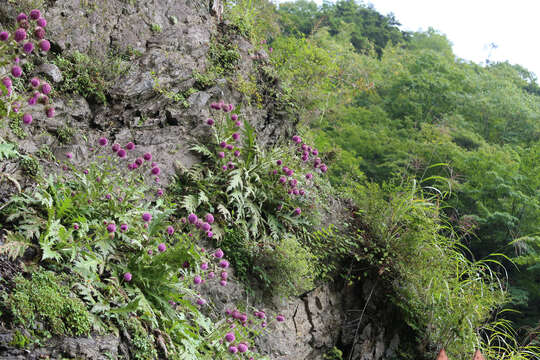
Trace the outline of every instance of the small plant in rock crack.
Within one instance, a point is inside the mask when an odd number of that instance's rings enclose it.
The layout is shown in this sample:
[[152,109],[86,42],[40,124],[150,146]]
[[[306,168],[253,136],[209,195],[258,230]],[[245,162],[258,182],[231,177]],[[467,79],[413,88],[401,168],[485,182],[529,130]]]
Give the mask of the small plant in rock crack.
[[[28,14],[21,13],[17,16],[15,30],[11,33],[7,31],[0,31],[0,120],[6,118],[22,121],[26,126],[32,123],[37,110],[31,111],[31,107],[44,112],[46,116],[50,118],[54,116],[55,110],[49,99],[52,89],[48,83],[36,77],[30,79],[28,84],[16,87],[15,83],[20,82],[23,76],[23,67],[31,63],[31,56],[38,56],[49,51],[50,43],[45,37],[45,30],[47,22],[39,10],[35,9]],[[26,92],[19,89],[28,88]]]

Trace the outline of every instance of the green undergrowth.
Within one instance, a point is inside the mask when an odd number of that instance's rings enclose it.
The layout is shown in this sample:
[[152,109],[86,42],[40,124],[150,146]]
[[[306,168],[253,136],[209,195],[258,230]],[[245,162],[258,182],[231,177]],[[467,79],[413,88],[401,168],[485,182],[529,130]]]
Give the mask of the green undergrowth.
[[[65,276],[59,276],[52,272],[40,270],[32,274],[31,279],[26,279],[20,275],[14,279],[15,287],[12,293],[5,297],[4,304],[9,315],[13,320],[13,324],[35,332],[38,336],[44,336],[47,330],[53,335],[81,336],[89,334],[91,329],[91,317],[85,306],[69,289],[69,284],[61,284],[69,279]],[[38,323],[42,324],[43,328],[38,327]]]

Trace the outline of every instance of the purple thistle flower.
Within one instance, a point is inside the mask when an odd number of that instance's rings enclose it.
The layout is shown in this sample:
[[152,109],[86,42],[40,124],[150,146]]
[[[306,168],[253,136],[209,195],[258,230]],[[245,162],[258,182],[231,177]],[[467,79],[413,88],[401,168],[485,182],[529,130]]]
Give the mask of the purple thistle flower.
[[227,146],[226,144],[226,149],[229,150],[233,150],[233,148],[234,148],[232,144],[228,144]]
[[294,172],[292,169],[288,169],[288,171],[286,173],[287,176],[291,176],[295,173]]
[[214,254],[214,257],[219,259],[223,258],[224,254],[224,253],[221,249],[217,249]]
[[279,322],[283,322],[285,319],[283,315],[278,315],[276,318],[277,321]]
[[207,124],[207,125],[211,126],[214,125],[215,122],[214,121],[212,118],[208,118],[206,122]]
[[209,272],[211,273],[207,273],[209,274],[207,275],[209,279],[213,279],[215,277],[215,273],[213,272]]
[[221,260],[219,264],[220,267],[225,269],[229,267],[230,263],[226,260]]
[[196,223],[198,219],[196,215],[192,213],[188,216],[188,219],[189,223],[194,224]]
[[214,223],[214,216],[211,214],[207,214],[205,218],[207,223],[211,224]]
[[311,153],[313,153],[311,154],[315,156],[318,155],[318,150],[317,149],[313,149]]
[[41,41],[40,39],[39,45],[40,49],[44,52],[48,52],[50,49],[50,42],[48,40],[42,39]]
[[155,167],[151,169],[151,173],[154,175],[159,175],[160,173],[161,172],[159,167]]
[[145,153],[143,156],[144,160],[146,161],[150,161],[152,159],[152,155],[149,153]]
[[14,38],[16,42],[20,42],[26,39],[27,36],[26,31],[25,29],[21,28],[20,28],[15,31]]
[[49,119],[53,117],[54,117],[54,108],[52,107],[50,107],[45,110],[45,113]]
[[175,227],[169,226],[168,226],[166,231],[168,231],[166,232],[170,235],[173,235],[175,231],[174,228]]
[[213,236],[213,233],[210,231],[207,232],[207,237],[210,238],[214,237]]
[[201,225],[202,230],[207,231],[209,231],[211,227],[209,223],[205,222]]
[[207,270],[208,268],[208,263],[204,262],[206,263],[202,263],[200,267],[202,271],[203,270]]
[[162,189],[158,189],[157,194],[157,196],[162,196],[164,192],[163,191]]
[[293,212],[294,215],[299,215],[301,214],[301,210],[300,208],[296,208]]
[[206,300],[205,300],[201,298],[198,298],[200,299],[196,299],[198,300],[196,301],[198,305],[202,306],[206,304]]
[[146,212],[142,214],[142,220],[145,222],[150,222],[152,218],[151,214]]
[[36,20],[40,18],[41,17],[41,13],[38,9],[34,9],[30,11],[30,18],[34,20]]
[[224,103],[223,103],[220,105],[221,109],[222,110],[226,112],[229,111],[229,105]]
[[120,229],[121,232],[123,232],[127,231],[128,227],[128,225],[126,224],[121,224]]
[[234,140],[238,140],[240,135],[238,133],[234,133],[233,132],[232,137]]
[[79,225],[77,223],[73,224],[73,226],[74,230],[78,230],[79,229]]
[[326,165],[324,164],[323,163],[320,167],[320,169],[323,173],[327,172],[327,168],[328,169]]
[[114,152],[118,152],[120,149],[120,145],[118,144],[113,144],[112,147],[112,151]]
[[126,282],[130,282],[132,279],[132,274],[128,272],[124,274],[123,277]]
[[303,196],[305,195],[305,192],[302,188],[299,192],[300,195]]
[[125,158],[127,154],[125,150],[121,148],[121,149],[118,150],[117,155],[121,158]]
[[234,108],[235,108],[233,104],[229,104],[228,106],[228,110],[229,112],[234,110]]
[[292,191],[294,195],[299,195],[299,190],[295,188],[296,189],[292,189],[294,190]]
[[40,40],[44,38],[45,36],[45,30],[41,27],[36,27],[34,31],[34,36],[38,39]]
[[193,280],[194,284],[198,285],[199,284],[202,282],[202,278],[198,275],[196,275]]
[[73,158],[73,154],[70,152],[69,152],[65,154],[68,159],[72,159]]
[[289,180],[289,182],[290,186],[295,187],[297,185],[298,181],[296,179],[293,179]]
[[220,147],[222,148],[226,148],[227,147],[227,143],[223,141],[220,143]]
[[11,68],[11,73],[15,78],[19,78],[22,74],[22,68],[17,65],[16,65]]
[[28,54],[30,54],[34,49],[34,44],[30,42],[28,42],[23,45],[23,51]]
[[37,100],[37,98],[35,97],[31,97],[28,101],[28,105],[30,105],[31,106],[36,104]]
[[234,169],[235,166],[234,165],[232,162],[228,162],[227,164],[227,168],[231,170]]
[[238,115],[236,114],[232,114],[231,117],[232,121],[237,121],[238,119]]
[[83,173],[86,175],[88,175],[89,172],[88,169],[84,169],[86,170],[83,170]]
[[227,285],[227,281],[225,280],[221,280],[220,283],[221,286],[226,286]]
[[235,334],[231,332],[230,332],[225,335],[225,341],[230,342],[234,342],[236,338],[235,339]]
[[240,127],[241,127],[242,123],[241,121],[236,121],[235,124],[235,126]]
[[321,164],[322,162],[321,158],[319,157],[318,157],[314,160],[314,164],[317,165]]
[[239,157],[240,156],[240,152],[241,151],[237,150],[233,153],[235,157]]
[[185,261],[183,264],[183,268],[187,268],[185,269],[189,268],[190,265],[188,261]]
[[50,93],[52,90],[51,86],[48,83],[44,82],[41,86],[41,92],[46,95],[50,94]]
[[228,278],[228,273],[226,271],[222,271],[221,273],[221,277],[224,281],[225,280]]
[[306,144],[302,144],[301,149],[301,150],[306,151],[307,151],[307,147],[308,148]]
[[222,168],[222,170],[226,171],[227,169],[227,165],[223,165]]
[[6,77],[2,79],[2,82],[6,88],[11,88],[12,86],[12,82],[11,78],[7,77]]
[[99,145],[104,146],[106,146],[108,144],[108,140],[104,137],[101,137],[98,142],[99,142]]
[[47,25],[47,21],[43,18],[39,18],[37,21],[37,25],[38,25],[43,28],[45,28]]
[[164,243],[160,243],[158,246],[158,251],[162,253],[166,251],[166,245]]
[[218,155],[219,158],[224,158],[225,157],[225,153],[223,152],[219,152]]
[[232,354],[236,354],[238,352],[238,348],[236,346],[232,345],[230,345],[228,349],[228,351]]
[[106,194],[105,198],[108,200],[110,200],[112,196],[110,195],[112,194]]
[[114,223],[110,223],[107,227],[107,231],[110,233],[114,233],[116,230],[116,225]]
[[125,147],[128,150],[133,150],[135,148],[135,144],[132,142],[128,142]]
[[0,33],[0,41],[6,41],[9,37],[9,33],[5,31],[1,32]]
[[306,179],[310,180],[308,179],[312,179],[313,175],[312,173],[308,173],[305,175]]
[[31,115],[32,114],[26,113],[25,113],[22,118],[23,122],[23,123],[27,125],[32,123],[33,119]]
[[277,160],[276,163],[279,167],[280,166],[282,165],[282,160]]

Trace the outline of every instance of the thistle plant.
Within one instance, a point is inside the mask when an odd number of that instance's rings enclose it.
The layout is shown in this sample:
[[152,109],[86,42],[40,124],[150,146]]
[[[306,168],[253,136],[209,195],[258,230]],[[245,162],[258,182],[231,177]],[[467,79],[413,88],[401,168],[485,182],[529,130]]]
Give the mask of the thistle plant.
[[7,31],[0,31],[0,119],[21,117],[24,124],[28,125],[32,123],[35,110],[30,109],[37,104],[42,104],[44,113],[50,118],[54,116],[55,112],[54,107],[50,102],[49,96],[52,90],[51,86],[43,80],[36,77],[32,78],[26,86],[26,92],[15,90],[14,82],[20,80],[23,75],[23,65],[28,62],[32,62],[32,56],[39,56],[46,53],[50,50],[50,42],[45,38],[47,22],[39,10],[35,9],[28,14],[20,13],[16,18],[15,30],[11,33]]

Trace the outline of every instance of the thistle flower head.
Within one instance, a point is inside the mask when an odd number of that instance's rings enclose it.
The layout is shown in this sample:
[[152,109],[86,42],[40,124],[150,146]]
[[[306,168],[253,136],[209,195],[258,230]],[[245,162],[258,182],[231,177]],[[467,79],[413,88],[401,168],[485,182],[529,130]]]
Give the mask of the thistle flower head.
[[125,224],[121,224],[120,229],[121,232],[123,232],[127,231],[128,227],[128,225],[124,223]]
[[14,34],[14,38],[16,42],[20,42],[26,39],[27,35],[26,30],[22,28],[20,28],[16,30]]
[[279,179],[279,181],[281,184],[285,184],[287,180],[285,176],[281,176]]
[[232,114],[231,116],[231,120],[233,121],[237,121],[238,119],[238,115],[236,114]]
[[175,231],[173,226],[168,226],[166,232],[167,230],[167,234],[172,235],[173,235]]
[[34,44],[30,42],[28,42],[23,45],[23,51],[28,54],[32,53],[32,52],[34,49]]
[[161,171],[159,167],[155,167],[151,169],[151,173],[154,175],[159,175]]
[[22,75],[22,68],[20,66],[16,65],[14,65],[11,70],[11,75],[12,73],[13,77],[18,78]]
[[40,10],[36,9],[34,9],[30,11],[30,15],[29,13],[31,19],[36,20],[40,18],[41,17],[41,13]]
[[161,253],[166,251],[166,245],[164,243],[160,243],[158,246],[158,251],[161,252]]
[[214,121],[212,118],[208,118],[206,122],[208,124],[206,125],[213,126],[215,122]]
[[110,233],[114,233],[116,230],[116,225],[113,223],[109,223],[107,227],[107,231]]
[[145,153],[143,156],[144,160],[147,161],[151,161],[152,157],[153,156],[149,153]]
[[108,144],[108,140],[104,137],[101,137],[99,140],[99,145],[104,146],[106,146]]
[[214,223],[214,216],[211,214],[206,214],[206,217],[205,218],[207,223],[211,224]]
[[235,334],[232,332],[230,332],[225,335],[225,341],[230,342],[234,342],[236,338],[235,339]]
[[202,278],[198,275],[196,275],[193,280],[193,283],[197,285],[201,283],[202,282]]
[[128,150],[133,150],[135,148],[135,144],[132,142],[128,142],[125,147]]
[[228,277],[228,273],[226,271],[222,271],[221,274],[221,279],[226,280]]
[[233,150],[234,146],[231,144],[227,144],[226,147],[227,150]]
[[220,267],[225,269],[229,267],[230,263],[226,260],[221,260],[219,264]]
[[191,213],[188,217],[188,219],[189,223],[193,224],[196,223],[197,219],[197,216],[195,214]]
[[213,236],[213,235],[212,231],[209,231],[206,233],[208,238],[212,238]]
[[277,321],[279,322],[283,322],[285,319],[283,315],[278,315],[276,318]]
[[293,213],[295,215],[299,215],[301,214],[301,210],[300,208],[296,208]]
[[39,45],[40,49],[44,52],[48,52],[50,49],[50,42],[48,40],[44,39],[42,39],[41,41],[40,39]]
[[238,150],[234,151],[233,155],[236,157],[239,157],[240,156],[240,152],[241,151]]
[[123,158],[125,158],[127,154],[125,150],[121,148],[120,148],[117,153],[118,157]]
[[207,270],[208,268],[208,263],[204,262],[206,263],[202,263],[200,267],[202,271],[203,270]]
[[214,254],[214,257],[219,259],[223,258],[224,254],[224,253],[221,249],[217,249]]
[[225,157],[225,153],[223,152],[218,152],[218,157],[220,158],[224,158]]
[[6,41],[9,37],[9,33],[5,31],[1,31],[3,32],[0,32],[0,41]]
[[209,223],[205,222],[204,221],[201,225],[202,230],[207,231],[209,231],[211,227]]
[[220,285],[222,286],[226,286],[227,285],[227,281],[225,280],[220,280]]
[[220,147],[222,148],[226,148],[227,147],[227,143],[223,141],[220,143]]
[[198,298],[196,302],[198,305],[202,306],[206,304],[206,300],[201,298]]
[[129,272],[128,272],[124,274],[123,277],[126,282],[130,282],[132,279],[132,274]]
[[32,114],[26,113],[25,113],[22,118],[23,122],[23,123],[27,125],[32,123],[33,119],[31,115]]
[[238,140],[240,136],[240,134],[238,133],[234,133],[233,132],[232,137],[234,140]]
[[47,21],[43,18],[39,18],[37,21],[37,25],[43,28],[45,28],[47,25]]
[[142,220],[145,222],[150,222],[152,218],[151,214],[146,212],[142,214]]

